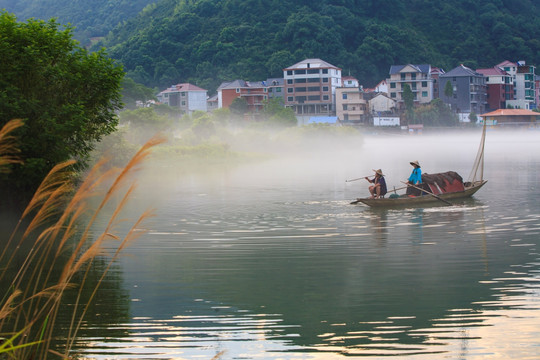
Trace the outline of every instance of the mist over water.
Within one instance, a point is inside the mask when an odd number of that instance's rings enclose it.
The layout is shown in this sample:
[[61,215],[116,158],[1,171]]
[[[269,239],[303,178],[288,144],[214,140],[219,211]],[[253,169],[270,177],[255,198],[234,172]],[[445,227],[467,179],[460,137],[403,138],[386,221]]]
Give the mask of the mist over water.
[[540,179],[540,134],[536,131],[487,131],[484,178],[489,182],[471,199],[448,206],[374,211],[362,205],[349,205],[350,200],[369,194],[366,180],[344,181],[373,174],[373,169],[383,169],[389,188],[401,187],[413,168],[408,163],[418,159],[425,174],[454,170],[467,179],[479,146],[481,128],[462,131],[418,135],[382,134],[354,137],[354,147],[327,138],[298,149],[285,143],[282,148],[252,147],[253,152],[269,152],[271,156],[240,163],[199,163],[193,169],[182,163],[148,163],[140,176],[140,185],[126,217],[134,216],[149,207],[156,207],[156,216],[147,225],[149,232],[135,242],[120,261],[114,279],[129,295],[128,302],[116,304],[123,313],[129,311],[132,320],[98,325],[98,335],[81,338],[81,350],[88,358],[171,359],[211,358],[223,351],[222,358],[337,359],[349,356],[394,357],[417,359],[448,358],[477,359],[527,359],[536,357],[540,338],[539,293]]

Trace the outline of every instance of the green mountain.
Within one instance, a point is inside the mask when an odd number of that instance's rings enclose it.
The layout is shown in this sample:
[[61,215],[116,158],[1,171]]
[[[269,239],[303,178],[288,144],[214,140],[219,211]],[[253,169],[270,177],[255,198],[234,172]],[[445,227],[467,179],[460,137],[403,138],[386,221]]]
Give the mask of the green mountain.
[[74,33],[75,38],[85,45],[89,45],[92,38],[105,36],[111,30],[119,24],[126,20],[135,16],[147,5],[155,2],[158,0],[45,0],[0,0],[0,9],[4,9],[11,13],[15,14],[20,21],[32,18],[48,19],[54,17],[62,24],[71,24],[75,26]]
[[[213,92],[222,81],[240,78],[248,80],[263,80],[269,77],[281,77],[283,68],[306,58],[321,58],[343,69],[343,74],[357,77],[364,86],[372,86],[388,76],[391,64],[426,63],[449,70],[461,64],[474,68],[493,66],[505,60],[524,60],[531,64],[540,64],[540,3],[534,0],[449,0],[443,1],[421,0],[162,0],[144,8],[137,16],[120,23],[96,46],[106,46],[111,56],[121,61],[130,77],[144,85],[162,88],[178,82],[192,82]],[[139,3],[143,1],[116,0],[118,4]],[[38,3],[43,1],[16,0],[20,2]],[[72,3],[82,4],[81,0]]]

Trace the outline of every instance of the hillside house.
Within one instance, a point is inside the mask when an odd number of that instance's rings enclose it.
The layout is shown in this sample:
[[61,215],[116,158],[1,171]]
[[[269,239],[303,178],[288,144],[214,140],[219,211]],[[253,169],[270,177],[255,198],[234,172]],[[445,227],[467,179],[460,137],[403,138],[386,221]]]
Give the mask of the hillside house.
[[390,77],[387,81],[389,89],[389,96],[397,102],[397,106],[399,110],[404,110],[405,106],[403,98],[403,91],[405,84],[409,85],[414,96],[414,100],[415,104],[423,104],[428,103],[433,100],[433,80],[431,76],[431,66],[427,64],[419,65],[408,64],[406,65],[392,65],[389,72]]
[[342,77],[342,87],[353,88],[360,88],[359,81],[355,78],[351,76],[344,76],[346,77]]
[[499,67],[496,66],[492,68],[478,69],[475,71],[485,76],[487,89],[487,108],[489,111],[506,108],[506,101],[513,100],[514,92],[513,81],[512,76]]
[[439,91],[439,84],[438,86],[440,74],[441,75],[445,73],[445,72],[442,68],[434,67],[432,67],[430,73],[431,73],[431,77],[433,80],[433,99],[437,99],[440,98]]
[[335,115],[335,99],[336,89],[342,85],[341,69],[320,59],[307,59],[283,69],[285,92],[285,106],[292,108],[297,116],[330,115]]
[[282,78],[269,78],[262,84],[267,86],[268,99],[274,98],[279,98],[284,104],[284,79]]
[[231,82],[225,82],[220,85],[217,90],[218,96],[218,108],[229,108],[230,106],[236,98],[241,98],[245,99],[248,108],[248,112],[257,113],[264,107],[264,101],[268,99],[268,87],[262,82],[250,82],[242,80],[235,80]]
[[532,109],[537,107],[535,99],[535,67],[531,65],[526,65],[526,61],[519,61],[515,63],[509,61],[505,61],[495,66],[500,68],[512,76],[514,88],[514,95],[512,100],[507,101],[507,107],[510,106],[528,109]]
[[[487,95],[486,78],[481,74],[463,65],[461,65],[439,76],[439,92],[440,98],[454,110],[459,116],[461,121],[468,121],[469,115],[471,113],[481,114],[485,112],[487,107]],[[446,83],[450,83],[452,87],[452,95],[448,97],[445,93]]]
[[158,94],[157,97],[160,102],[179,109],[186,113],[190,114],[196,111],[207,111],[207,90],[201,88],[189,83],[182,83],[180,84],[174,85]]
[[368,115],[368,105],[366,100],[364,97],[364,93],[360,87],[341,87],[336,89],[336,115],[340,123],[344,124],[365,125],[369,124]]

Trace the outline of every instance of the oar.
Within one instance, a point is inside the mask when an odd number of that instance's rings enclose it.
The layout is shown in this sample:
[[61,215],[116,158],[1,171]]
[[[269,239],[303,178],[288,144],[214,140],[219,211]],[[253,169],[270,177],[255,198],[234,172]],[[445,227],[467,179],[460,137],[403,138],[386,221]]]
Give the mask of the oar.
[[367,177],[373,176],[375,175],[370,175],[366,176],[353,179],[347,180],[344,181],[349,182],[350,182],[359,180],[364,179]]
[[443,202],[451,206],[453,206],[453,204],[430,192],[422,188],[416,186],[412,184],[401,181],[402,183],[407,184],[407,185],[415,188],[423,192],[425,192],[430,195]]

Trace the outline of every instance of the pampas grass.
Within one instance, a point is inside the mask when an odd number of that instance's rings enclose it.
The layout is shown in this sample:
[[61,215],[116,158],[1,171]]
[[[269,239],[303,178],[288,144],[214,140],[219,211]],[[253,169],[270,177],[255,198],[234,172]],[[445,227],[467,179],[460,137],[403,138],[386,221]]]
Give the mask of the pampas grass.
[[[115,233],[115,228],[121,220],[119,216],[128,202],[136,187],[131,175],[136,172],[155,146],[165,142],[164,137],[158,136],[148,141],[134,156],[123,169],[108,169],[106,159],[99,161],[88,173],[77,189],[73,189],[71,168],[74,162],[68,161],[54,167],[43,181],[26,208],[0,255],[0,283],[9,285],[0,297],[0,353],[15,359],[46,359],[50,357],[68,359],[87,310],[107,272],[125,247],[144,232],[137,231],[144,221],[153,215],[153,211],[145,211],[133,223],[126,235],[121,237]],[[60,348],[52,348],[53,333],[63,296],[68,288],[77,292],[69,329],[63,338],[65,343]],[[22,125],[21,120],[12,120],[0,132],[0,168],[6,165],[19,162],[15,138],[10,133]],[[105,255],[105,246],[114,251],[106,257],[108,262],[96,286],[90,290],[90,298],[83,301],[81,296],[93,261],[99,256]],[[98,216],[109,206],[113,206],[113,211],[104,227],[97,236],[93,234]],[[92,211],[88,201],[99,196],[101,200]],[[76,274],[79,283],[72,282]],[[17,259],[23,259],[21,264],[17,264]]]

